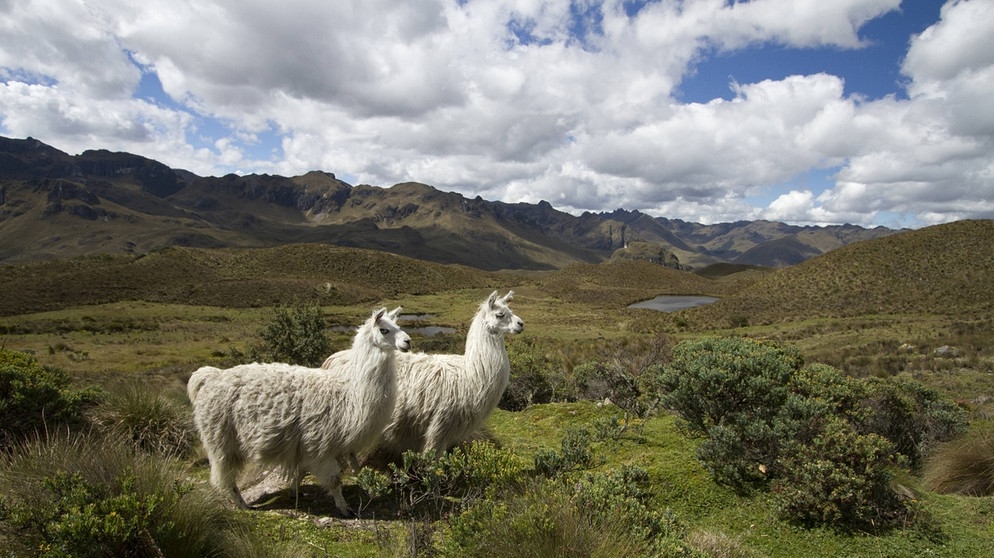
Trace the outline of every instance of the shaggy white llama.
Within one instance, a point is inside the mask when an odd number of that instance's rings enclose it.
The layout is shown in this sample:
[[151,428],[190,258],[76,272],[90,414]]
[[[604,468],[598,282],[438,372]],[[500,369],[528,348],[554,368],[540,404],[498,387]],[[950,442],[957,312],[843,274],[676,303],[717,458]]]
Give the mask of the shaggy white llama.
[[246,463],[277,466],[295,476],[294,490],[305,470],[311,471],[334,498],[337,509],[344,515],[352,514],[341,492],[340,459],[372,445],[389,422],[397,393],[395,350],[408,351],[411,338],[396,325],[395,318],[401,308],[389,313],[383,308],[376,311],[357,331],[350,349],[341,352],[336,374],[328,374],[326,370],[278,363],[240,365],[226,370],[205,366],[195,371],[188,382],[188,394],[193,404],[194,419],[211,466],[211,483],[220,490],[226,491],[239,507],[248,508],[236,485],[237,475]]
[[[510,367],[504,341],[506,334],[523,332],[524,322],[511,311],[507,304],[514,292],[499,297],[496,290],[480,305],[467,334],[464,354],[399,354],[396,359],[398,386],[397,400],[390,423],[385,429],[376,450],[386,457],[393,460],[407,450],[444,452],[464,440],[482,426],[497,405],[509,381]],[[324,361],[323,368],[338,368],[339,355],[335,354]],[[356,462],[354,454],[351,458],[354,467]]]

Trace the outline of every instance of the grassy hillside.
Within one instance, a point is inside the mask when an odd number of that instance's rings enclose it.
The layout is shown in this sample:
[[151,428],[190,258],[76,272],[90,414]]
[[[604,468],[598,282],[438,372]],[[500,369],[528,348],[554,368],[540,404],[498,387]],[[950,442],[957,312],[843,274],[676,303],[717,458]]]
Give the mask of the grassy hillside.
[[382,252],[312,244],[262,249],[220,249],[170,248],[144,256],[105,256],[0,267],[0,291],[17,294],[0,298],[0,315],[14,315],[62,308],[129,300],[227,307],[246,307],[272,305],[298,300],[322,304],[349,305],[380,300],[401,293],[419,294],[474,287],[502,286],[508,282],[504,277],[461,266],[435,264]]
[[771,273],[747,287],[713,305],[688,311],[688,320],[713,326],[729,316],[744,316],[754,325],[815,318],[834,318],[881,314],[914,314],[991,316],[994,305],[994,221],[974,220],[940,225],[846,246],[800,264]]

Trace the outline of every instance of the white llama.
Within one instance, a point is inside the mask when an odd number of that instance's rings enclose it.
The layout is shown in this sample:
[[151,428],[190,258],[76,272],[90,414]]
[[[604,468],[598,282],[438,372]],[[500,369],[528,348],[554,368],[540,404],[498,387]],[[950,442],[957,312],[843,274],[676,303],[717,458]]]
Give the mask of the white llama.
[[[377,446],[377,454],[394,460],[407,450],[444,452],[467,438],[484,424],[498,403],[509,381],[510,367],[504,340],[507,333],[521,333],[525,323],[511,311],[507,304],[514,292],[501,297],[495,291],[480,306],[470,325],[465,344],[465,354],[400,354],[396,359],[398,386],[397,402],[390,422],[383,432],[383,438]],[[338,368],[339,352],[324,361],[323,368]],[[351,458],[354,467],[356,462],[354,454]]]
[[338,511],[348,517],[351,512],[342,494],[340,478],[340,459],[361,451],[374,443],[390,419],[397,393],[395,350],[406,351],[410,349],[410,337],[396,326],[395,319],[401,308],[389,313],[381,307],[357,331],[350,349],[340,352],[335,374],[328,374],[326,370],[278,363],[240,365],[226,370],[205,366],[195,371],[188,382],[188,393],[193,405],[194,419],[211,466],[211,484],[229,495],[240,508],[248,508],[237,487],[236,478],[246,463],[277,466],[295,476],[294,489],[304,471],[311,471],[333,497]]

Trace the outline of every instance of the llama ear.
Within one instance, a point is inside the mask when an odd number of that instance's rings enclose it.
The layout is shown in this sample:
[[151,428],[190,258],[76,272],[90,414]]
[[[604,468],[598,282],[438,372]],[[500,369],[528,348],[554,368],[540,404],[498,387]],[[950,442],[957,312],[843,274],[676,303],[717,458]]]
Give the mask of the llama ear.
[[372,318],[374,323],[378,323],[382,317],[386,314],[387,310],[385,307],[383,307],[373,311]]
[[507,294],[499,300],[503,303],[505,303],[512,299],[514,294],[513,290],[509,290]]
[[396,321],[402,310],[402,307],[398,306],[394,310],[390,311],[387,315],[392,321]]
[[498,290],[497,292],[496,290],[492,292],[487,301],[487,304],[491,307],[493,307],[498,298]]

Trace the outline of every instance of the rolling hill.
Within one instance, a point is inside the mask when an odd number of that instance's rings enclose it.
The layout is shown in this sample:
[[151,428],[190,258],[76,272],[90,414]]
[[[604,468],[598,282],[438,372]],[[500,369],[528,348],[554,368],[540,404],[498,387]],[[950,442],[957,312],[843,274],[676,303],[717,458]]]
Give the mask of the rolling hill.
[[418,183],[404,183],[388,187],[347,184],[328,172],[314,171],[295,177],[263,175],[200,177],[133,154],[94,150],[71,156],[34,139],[0,138],[0,264],[107,254],[149,254],[170,246],[221,248],[271,247],[288,244],[315,243],[379,250],[440,263],[455,263],[486,270],[515,269],[556,269],[576,263],[597,263],[611,258],[650,259],[667,266],[689,269],[724,262],[775,267],[793,264],[853,242],[886,236],[895,232],[882,227],[867,229],[853,226],[801,227],[764,221],[700,225],[623,210],[576,216],[554,209],[550,203],[506,203],[466,197]]
[[463,266],[438,264],[378,251],[339,247],[322,244],[299,244],[257,249],[223,249],[172,247],[146,255],[108,255],[0,266],[0,291],[13,295],[0,297],[0,317],[64,308],[129,300],[229,307],[247,307],[283,304],[298,301],[342,305],[379,301],[399,293],[424,294],[451,289],[504,287],[508,281],[507,277]]
[[715,323],[728,316],[743,316],[753,325],[817,317],[846,317],[876,314],[917,314],[971,316],[989,320],[994,312],[994,220],[965,220],[906,232],[842,247],[794,266],[766,274],[748,286],[712,305],[685,311],[692,321],[698,323]]

